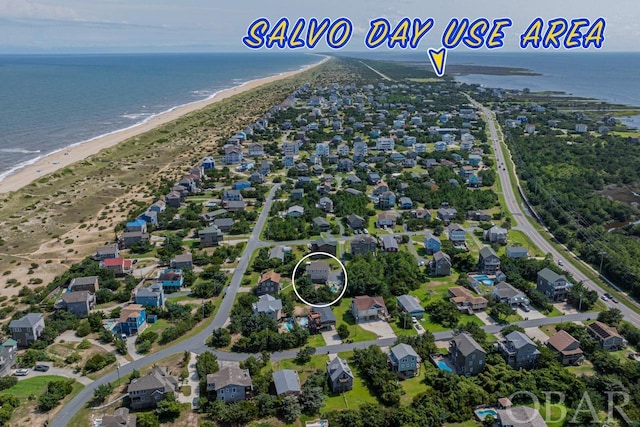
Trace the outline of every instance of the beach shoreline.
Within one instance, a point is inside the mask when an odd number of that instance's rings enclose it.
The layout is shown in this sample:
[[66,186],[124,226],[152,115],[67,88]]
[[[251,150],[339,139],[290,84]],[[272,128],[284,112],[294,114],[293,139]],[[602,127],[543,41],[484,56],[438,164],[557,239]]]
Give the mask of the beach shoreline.
[[285,72],[275,75],[248,81],[237,86],[222,90],[205,99],[177,106],[135,125],[68,146],[44,156],[33,163],[24,166],[0,180],[0,194],[14,192],[28,185],[34,181],[87,158],[98,153],[103,150],[114,146],[131,138],[152,130],[157,127],[175,120],[185,115],[201,109],[230,97],[256,88],[269,83],[290,77],[318,66],[329,60],[329,56],[324,56],[322,60],[295,70]]

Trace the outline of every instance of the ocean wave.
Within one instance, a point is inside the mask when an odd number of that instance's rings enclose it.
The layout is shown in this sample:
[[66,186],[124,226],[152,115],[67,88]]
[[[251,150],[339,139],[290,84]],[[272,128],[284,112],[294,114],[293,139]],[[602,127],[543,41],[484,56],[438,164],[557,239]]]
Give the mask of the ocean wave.
[[151,113],[132,113],[130,114],[126,114],[120,115],[120,117],[129,119],[133,120],[137,120],[142,118],[147,117],[151,115]]
[[13,153],[30,154],[39,153],[42,151],[40,150],[30,150],[18,148],[0,148],[0,152],[9,153]]

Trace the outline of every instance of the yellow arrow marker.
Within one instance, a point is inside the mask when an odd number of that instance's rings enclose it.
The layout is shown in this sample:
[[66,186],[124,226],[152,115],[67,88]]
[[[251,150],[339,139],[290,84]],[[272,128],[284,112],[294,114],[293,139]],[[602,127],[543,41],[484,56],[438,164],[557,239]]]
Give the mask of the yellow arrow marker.
[[446,63],[446,51],[444,47],[438,50],[434,49],[428,49],[428,53],[430,61],[435,72],[438,77],[442,77],[444,74]]

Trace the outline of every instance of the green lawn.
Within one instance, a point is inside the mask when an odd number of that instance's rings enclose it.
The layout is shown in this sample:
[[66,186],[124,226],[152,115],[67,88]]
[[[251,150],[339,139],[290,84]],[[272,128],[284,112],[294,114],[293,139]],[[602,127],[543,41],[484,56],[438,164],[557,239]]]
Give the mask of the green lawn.
[[317,370],[321,370],[326,371],[326,364],[329,360],[328,355],[314,355],[309,362],[303,365],[299,365],[292,359],[288,359],[275,362],[271,362],[271,368],[274,372],[283,369],[290,369],[298,371],[301,384],[303,384],[309,374]]
[[339,305],[335,306],[334,313],[337,320],[336,328],[340,326],[340,324],[346,324],[350,332],[349,338],[347,339],[357,342],[368,341],[377,339],[377,335],[373,332],[367,331],[355,324],[355,320],[349,310],[351,301],[351,298],[342,298]]
[[423,370],[421,369],[419,375],[413,378],[405,380],[400,382],[405,393],[401,399],[402,404],[410,404],[414,397],[421,393],[428,391],[428,386],[424,382]]
[[409,329],[405,329],[400,326],[397,319],[392,319],[389,323],[393,331],[396,335],[397,336],[412,336],[417,335],[417,333],[416,329],[411,326],[411,328]]
[[21,400],[29,398],[31,396],[38,396],[46,391],[47,383],[51,381],[67,379],[61,376],[51,375],[44,375],[30,378],[20,381],[14,386],[4,391],[4,393],[8,393],[16,397]]
[[528,236],[521,231],[511,229],[508,233],[509,246],[516,244],[523,246],[527,248],[529,252],[529,256],[533,257],[544,256],[544,255],[531,240]]
[[[355,409],[365,403],[377,403],[377,399],[370,392],[359,375],[355,375],[353,385],[353,389],[340,395],[331,395],[325,400],[325,404],[321,411],[341,410],[346,409]],[[347,352],[339,353],[339,357],[345,359],[348,363],[352,363],[350,359],[351,359],[353,352]]]
[[326,344],[322,335],[323,334],[313,334],[315,335],[310,335],[309,340],[308,338],[307,344],[315,348],[324,347]]

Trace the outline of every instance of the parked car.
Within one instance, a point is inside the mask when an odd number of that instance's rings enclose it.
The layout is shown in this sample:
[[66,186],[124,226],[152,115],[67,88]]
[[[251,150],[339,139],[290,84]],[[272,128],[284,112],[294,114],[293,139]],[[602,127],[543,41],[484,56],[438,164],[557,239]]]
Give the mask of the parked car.
[[608,297],[604,295],[601,296],[602,301],[608,301],[609,299],[610,298],[606,298]]
[[47,372],[50,368],[50,366],[45,364],[37,364],[33,369],[34,371]]
[[559,266],[563,266],[563,261],[562,260],[558,260],[558,264]]
[[19,369],[15,371],[14,371],[13,375],[16,376],[24,376],[28,375],[29,371],[29,369]]
[[612,297],[609,299],[614,303],[618,304],[619,302],[616,298]]
[[606,297],[611,299],[612,297],[610,293],[606,292],[605,291],[604,296],[606,296]]

